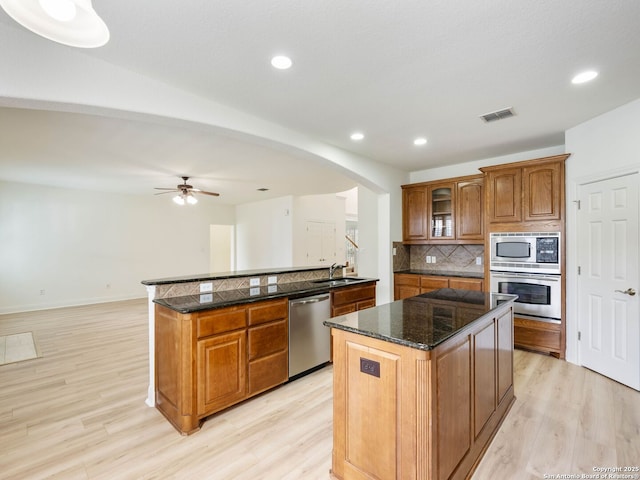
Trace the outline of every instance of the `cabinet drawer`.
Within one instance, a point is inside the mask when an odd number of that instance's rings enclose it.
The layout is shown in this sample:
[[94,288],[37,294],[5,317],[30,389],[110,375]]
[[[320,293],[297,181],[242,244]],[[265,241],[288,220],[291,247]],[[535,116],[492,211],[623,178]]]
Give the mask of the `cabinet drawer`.
[[553,323],[524,319],[516,317],[514,320],[514,344],[520,346],[534,350],[548,352],[561,352],[561,326]]
[[349,304],[343,305],[336,307],[332,307],[332,311],[331,316],[333,317],[343,315],[357,311],[356,310],[356,305],[355,303],[351,303]]
[[394,289],[394,299],[399,300],[416,296],[420,294],[420,286],[414,287],[409,287],[402,285],[396,285]]
[[288,303],[286,299],[282,300],[278,300],[263,302],[253,306],[249,306],[247,309],[249,326],[268,322],[275,320],[284,319],[288,317]]
[[421,293],[426,293],[426,292],[443,288],[449,288],[449,279],[445,277],[420,277],[421,279],[420,281]]
[[363,301],[357,302],[357,310],[363,310],[369,308],[375,307],[376,303],[375,299],[368,299]]
[[199,313],[197,319],[197,336],[200,338],[243,328],[246,326],[246,322],[245,307],[231,307],[222,309]]
[[332,292],[332,306],[336,307],[342,305],[372,298],[375,298],[375,285],[368,286],[345,288]]
[[483,283],[483,279],[461,278],[449,278],[449,288],[456,289],[461,289],[478,291],[482,291]]
[[394,277],[394,281],[396,286],[416,287],[420,287],[420,276],[412,274],[396,274]]
[[255,394],[283,383],[288,380],[288,350],[265,357],[256,360],[249,363],[249,395]]
[[288,324],[287,320],[283,320],[272,323],[262,325],[255,327],[249,328],[248,333],[248,342],[249,360],[265,356],[287,349],[288,343]]

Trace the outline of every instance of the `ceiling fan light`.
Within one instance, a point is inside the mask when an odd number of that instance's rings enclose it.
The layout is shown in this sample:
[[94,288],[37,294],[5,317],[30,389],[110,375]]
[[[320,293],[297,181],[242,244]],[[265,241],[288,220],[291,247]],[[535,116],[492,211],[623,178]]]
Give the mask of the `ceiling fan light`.
[[198,203],[197,197],[196,199],[195,196],[191,194],[188,194],[186,197],[187,204],[194,205]]
[[173,197],[174,204],[175,203],[179,205],[185,205],[185,201],[182,194]]
[[91,0],[0,0],[0,5],[10,17],[26,28],[41,36],[53,41],[70,46],[84,48],[94,48],[99,47],[107,43],[110,36],[108,28],[92,7]]

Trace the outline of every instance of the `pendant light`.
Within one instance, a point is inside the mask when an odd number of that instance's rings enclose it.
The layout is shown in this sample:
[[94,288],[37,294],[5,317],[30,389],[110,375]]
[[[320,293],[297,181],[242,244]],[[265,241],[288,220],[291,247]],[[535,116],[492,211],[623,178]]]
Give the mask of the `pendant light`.
[[106,25],[93,9],[91,0],[0,0],[0,5],[10,17],[29,30],[50,40],[70,46],[84,48],[94,48],[102,46],[108,42],[110,35]]

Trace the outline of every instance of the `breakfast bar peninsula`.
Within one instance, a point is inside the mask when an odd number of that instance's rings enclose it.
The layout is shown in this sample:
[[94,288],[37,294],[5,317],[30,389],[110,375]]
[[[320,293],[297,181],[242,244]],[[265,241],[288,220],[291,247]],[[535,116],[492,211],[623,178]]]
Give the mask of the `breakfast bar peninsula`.
[[515,399],[513,385],[513,302],[518,296],[451,289],[443,289],[324,321],[332,333],[334,370],[333,374],[334,390],[333,448],[331,477],[338,480],[365,479],[393,480],[462,479],[470,477]]

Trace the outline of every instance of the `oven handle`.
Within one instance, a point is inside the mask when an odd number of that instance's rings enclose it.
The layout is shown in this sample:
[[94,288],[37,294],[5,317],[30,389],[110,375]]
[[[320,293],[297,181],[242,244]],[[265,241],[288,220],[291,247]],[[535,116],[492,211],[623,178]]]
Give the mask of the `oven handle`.
[[529,274],[523,273],[516,273],[490,272],[490,277],[498,279],[533,279],[549,281],[556,282],[560,282],[560,276],[558,275]]

